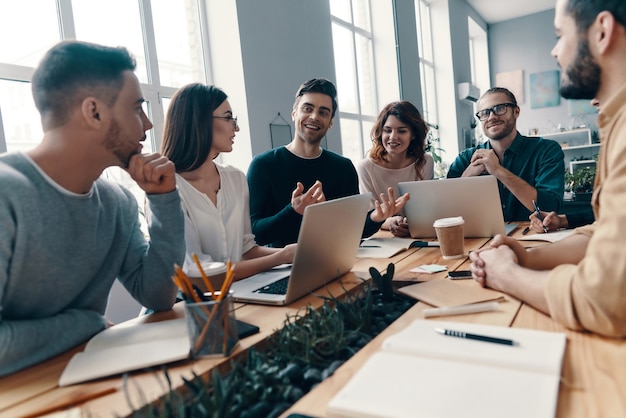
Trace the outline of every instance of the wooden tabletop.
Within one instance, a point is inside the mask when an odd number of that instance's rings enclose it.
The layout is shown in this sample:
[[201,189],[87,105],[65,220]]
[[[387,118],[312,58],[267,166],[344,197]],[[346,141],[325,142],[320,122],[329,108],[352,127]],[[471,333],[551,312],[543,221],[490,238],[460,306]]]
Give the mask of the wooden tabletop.
[[[583,417],[626,416],[626,345],[623,340],[608,339],[589,334],[566,330],[546,316],[508,296],[500,311],[450,317],[450,321],[461,321],[565,332],[568,338],[558,405],[558,417],[579,416]],[[76,416],[114,417],[127,415],[140,406],[155,401],[167,392],[167,385],[162,373],[136,372],[130,374],[126,390],[120,376],[59,388],[56,383],[63,369],[73,354],[83,349],[82,345],[62,355],[17,373],[0,379],[0,417],[36,416],[74,406]],[[242,339],[231,357],[189,360],[167,365],[167,369],[174,388],[182,388],[183,378],[191,378],[193,372],[206,378],[214,368],[227,368],[231,359],[246,353],[249,348],[261,344],[283,324],[285,317],[309,305],[316,307],[321,306],[322,300],[313,294],[284,307],[277,307],[247,304],[236,304],[236,318],[259,326],[261,333]],[[468,268],[469,259],[443,260],[438,248],[429,247],[409,250],[390,258],[382,259],[358,259],[352,272],[318,290],[316,294],[344,295],[344,289],[350,292],[358,289],[369,276],[369,266],[383,272],[392,261],[395,265],[394,281],[400,286],[421,281],[445,279],[446,272],[432,274],[412,273],[411,269],[422,264],[444,264],[451,270]],[[378,350],[383,340],[423,315],[422,310],[431,306],[419,302],[317,387],[298,402],[286,413],[298,412],[321,417],[326,415],[326,404],[371,354]],[[183,316],[182,306],[176,306],[173,310],[134,319],[129,323],[170,319]],[[467,239],[466,251],[478,249],[487,243],[489,239]],[[528,245],[542,245],[531,241]],[[520,228],[513,234],[521,234]]]
[[[562,368],[556,417],[562,418],[579,417],[626,417],[626,340],[606,338],[590,333],[572,331],[557,323],[544,314],[529,306],[507,296],[507,301],[500,306],[507,312],[489,312],[448,317],[437,317],[437,321],[444,320],[459,322],[469,322],[540,330],[565,333],[567,337],[567,344]],[[326,406],[335,395],[350,379],[372,354],[379,350],[383,341],[389,336],[398,332],[418,318],[424,318],[422,311],[430,306],[422,302],[417,304],[344,364],[331,376],[302,398],[280,417],[284,418],[293,413],[299,413],[317,417],[334,417],[326,412]],[[527,247],[547,244],[541,241],[521,241]],[[457,269],[466,269],[469,265],[469,260],[465,260]],[[522,227],[511,235],[515,237],[521,236]],[[412,260],[408,259],[403,261],[410,264]]]

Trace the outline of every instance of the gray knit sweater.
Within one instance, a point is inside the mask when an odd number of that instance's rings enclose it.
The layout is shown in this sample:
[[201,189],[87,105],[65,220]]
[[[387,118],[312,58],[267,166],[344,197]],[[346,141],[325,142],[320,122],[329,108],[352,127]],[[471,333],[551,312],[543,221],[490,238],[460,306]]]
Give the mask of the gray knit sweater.
[[151,214],[149,229],[151,240],[147,242],[140,228],[137,203],[133,195],[123,187],[101,179],[97,180],[87,195],[77,195],[63,189],[49,178],[23,153],[0,154],[0,375],[6,375],[59,354],[88,339],[105,327],[104,313],[109,292],[114,280],[118,278],[130,293],[144,306],[157,310],[170,309],[175,299],[176,290],[171,280],[174,263],[183,264],[185,252],[183,218],[178,192],[147,196]]

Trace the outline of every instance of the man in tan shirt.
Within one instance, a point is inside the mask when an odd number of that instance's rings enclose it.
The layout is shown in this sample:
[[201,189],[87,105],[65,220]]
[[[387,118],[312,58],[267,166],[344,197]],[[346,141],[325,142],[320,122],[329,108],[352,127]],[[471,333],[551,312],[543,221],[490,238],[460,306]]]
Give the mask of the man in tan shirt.
[[552,53],[562,69],[560,94],[567,99],[598,99],[602,105],[598,120],[602,143],[592,201],[596,221],[591,225],[577,229],[572,236],[557,243],[526,250],[513,238],[497,236],[489,247],[471,254],[473,278],[483,285],[506,292],[531,305],[572,329],[585,330],[612,337],[626,336],[626,238],[626,134],[626,72],[623,67],[626,60],[626,9],[622,0],[589,1],[585,0],[557,0],[555,11],[555,27],[558,39]]

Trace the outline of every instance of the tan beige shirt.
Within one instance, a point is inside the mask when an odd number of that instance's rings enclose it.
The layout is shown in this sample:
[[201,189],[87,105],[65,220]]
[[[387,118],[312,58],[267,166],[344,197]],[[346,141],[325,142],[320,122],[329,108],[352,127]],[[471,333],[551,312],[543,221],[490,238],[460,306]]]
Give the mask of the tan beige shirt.
[[596,223],[575,230],[590,237],[585,256],[577,265],[561,265],[551,271],[545,286],[545,292],[551,316],[571,329],[583,329],[609,336],[626,337],[626,84],[609,100],[603,104],[598,120],[602,145],[600,151],[592,201]]

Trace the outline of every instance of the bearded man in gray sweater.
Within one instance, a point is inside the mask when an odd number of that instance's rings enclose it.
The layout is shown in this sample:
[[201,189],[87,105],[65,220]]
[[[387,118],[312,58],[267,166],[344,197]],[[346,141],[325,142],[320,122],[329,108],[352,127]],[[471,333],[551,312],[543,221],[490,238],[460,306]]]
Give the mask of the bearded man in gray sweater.
[[[182,264],[185,253],[183,216],[176,186],[174,165],[160,154],[141,154],[141,144],[152,124],[141,107],[144,101],[139,82],[134,73],[136,62],[125,48],[114,48],[76,41],[66,41],[55,45],[44,57],[32,77],[33,98],[40,113],[44,134],[41,144],[28,152],[0,154],[0,375],[6,375],[53,357],[87,340],[108,325],[103,315],[112,284],[116,277],[141,304],[155,310],[169,310],[175,301],[176,289],[171,280],[175,263]],[[127,189],[99,178],[108,166],[122,166],[145,192],[152,216],[149,222],[150,241],[146,241],[140,226],[136,199]]]

